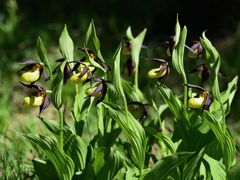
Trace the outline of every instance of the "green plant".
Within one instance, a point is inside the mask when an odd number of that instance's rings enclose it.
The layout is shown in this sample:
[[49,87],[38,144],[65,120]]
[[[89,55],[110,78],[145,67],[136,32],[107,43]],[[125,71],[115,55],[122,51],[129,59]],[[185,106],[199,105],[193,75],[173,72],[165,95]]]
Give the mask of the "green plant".
[[[136,37],[132,36],[131,28],[128,28],[126,33],[128,46],[130,53],[126,53],[133,62],[134,81],[122,80],[121,71],[121,60],[122,44],[120,44],[113,58],[107,61],[103,58],[100,48],[100,42],[93,22],[91,22],[87,31],[83,48],[78,48],[83,55],[79,60],[75,60],[74,45],[65,26],[59,40],[59,46],[62,58],[58,60],[56,66],[53,71],[47,56],[47,51],[39,37],[37,48],[41,63],[32,62],[20,70],[20,76],[26,80],[26,76],[31,75],[30,70],[38,77],[27,78],[27,83],[21,83],[27,88],[37,91],[36,96],[25,98],[25,104],[40,107],[39,118],[50,132],[52,136],[26,134],[27,138],[44,152],[46,159],[33,159],[34,171],[40,179],[131,179],[234,179],[238,179],[239,164],[235,164],[235,145],[226,125],[226,117],[230,112],[231,103],[235,94],[238,76],[232,80],[225,91],[220,92],[218,76],[221,60],[220,55],[203,32],[197,47],[201,46],[203,50],[188,47],[191,58],[202,58],[205,62],[205,66],[212,73],[206,83],[210,86],[210,90],[190,83],[185,68],[185,63],[189,60],[185,54],[187,31],[186,27],[181,28],[177,18],[174,37],[169,45],[171,45],[169,53],[171,57],[171,62],[154,58],[145,58],[149,64],[152,60],[160,62],[160,67],[149,70],[148,75],[149,85],[155,89],[141,90],[138,83],[139,79],[140,53],[146,32],[146,28]],[[175,94],[172,89],[167,87],[167,82],[161,80],[171,76],[169,69],[176,72],[183,80],[179,85],[183,90],[183,98]],[[64,98],[64,90],[66,86],[71,86],[75,91],[75,97],[71,109],[72,120],[66,118],[66,114],[69,109]],[[49,106],[48,96],[58,114],[58,120],[48,120],[41,116],[41,112]],[[41,68],[45,68],[50,80],[45,84],[49,89],[41,87],[37,84],[42,72]],[[168,128],[168,119],[163,116],[168,109],[172,115],[170,119],[173,123],[172,130]],[[155,101],[148,91],[159,93],[163,102]],[[194,97],[193,88],[200,90],[197,97]],[[210,93],[212,97],[212,103],[210,103]],[[37,63],[39,69],[34,69]]]

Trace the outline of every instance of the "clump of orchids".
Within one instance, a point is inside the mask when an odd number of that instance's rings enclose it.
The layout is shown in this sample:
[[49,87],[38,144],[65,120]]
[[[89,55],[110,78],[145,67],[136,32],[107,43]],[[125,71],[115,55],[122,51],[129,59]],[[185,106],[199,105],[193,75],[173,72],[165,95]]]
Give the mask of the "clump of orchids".
[[[210,95],[209,91],[208,91],[200,86],[192,84],[183,84],[188,88],[194,89],[200,92],[195,96],[189,99],[187,104],[189,108],[196,109],[200,109],[205,110],[204,109],[209,107],[211,103]],[[170,69],[169,64],[166,60],[158,58],[145,58],[143,59],[154,61],[160,63],[159,67],[155,68],[152,69],[148,71],[147,76],[150,79],[155,79],[161,82],[161,86],[165,81],[170,72]],[[189,48],[189,46],[185,44],[185,48],[188,49],[188,57],[192,59],[199,59],[203,57],[204,53],[204,49],[200,41],[194,41],[192,45]],[[203,84],[205,82],[210,78],[211,73],[210,69],[206,63],[205,63],[198,65],[191,70],[190,73],[194,73],[197,72]],[[172,57],[173,51],[176,47],[175,38],[174,36],[170,36],[168,41],[167,41],[161,44],[167,44],[166,54],[167,56]]]
[[28,60],[22,63],[22,64],[26,65],[19,70],[17,72],[20,78],[20,82],[23,86],[31,89],[34,91],[34,95],[25,97],[23,101],[23,104],[35,107],[39,107],[40,108],[39,115],[49,106],[50,102],[50,101],[46,94],[46,90],[42,87],[34,84],[41,78],[42,75],[42,73],[47,81],[49,79],[45,71],[44,72],[43,64],[37,62],[33,60]]
[[[63,63],[65,63],[63,77],[64,81],[64,85],[69,79],[73,84],[77,84],[81,83],[90,82],[90,87],[85,91],[86,97],[96,96],[101,98],[97,102],[97,103],[101,102],[104,98],[106,94],[107,90],[107,81],[99,77],[93,77],[93,73],[96,71],[96,67],[93,66],[88,60],[86,56],[81,59],[76,61],[66,62],[64,58],[58,59],[56,62],[58,63],[55,69],[53,70],[52,75],[56,74],[59,69]],[[28,96],[23,98],[23,104],[34,107],[39,107],[39,116],[45,109],[49,107],[50,103],[50,99],[47,95],[47,92],[51,93],[51,90],[46,90],[42,87],[36,84],[43,74],[46,81],[48,81],[49,77],[44,69],[44,63],[39,63],[33,60],[28,60],[22,63],[25,66],[16,72],[20,78],[20,83],[25,87],[29,88],[34,92],[32,96]],[[93,50],[87,49],[88,54],[95,62],[100,63],[99,59]],[[107,69],[105,70],[109,70],[109,66],[105,64],[102,65]],[[85,52],[85,49],[79,47],[79,50]],[[74,64],[75,65],[71,68],[70,64]]]

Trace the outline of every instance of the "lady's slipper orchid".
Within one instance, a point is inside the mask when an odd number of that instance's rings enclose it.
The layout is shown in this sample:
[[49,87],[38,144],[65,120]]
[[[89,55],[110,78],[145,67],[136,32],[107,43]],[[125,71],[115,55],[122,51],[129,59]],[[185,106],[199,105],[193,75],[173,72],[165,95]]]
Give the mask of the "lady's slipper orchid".
[[38,107],[40,108],[39,115],[50,105],[50,101],[48,97],[46,95],[46,91],[41,87],[37,85],[29,85],[21,83],[21,84],[25,86],[25,87],[32,88],[37,91],[35,95],[31,96],[28,96],[23,99],[23,105],[26,105],[34,107]]
[[85,93],[87,96],[88,97],[101,97],[100,100],[97,101],[97,104],[102,101],[103,101],[104,98],[106,94],[107,90],[107,84],[105,84],[109,81],[106,81],[100,78],[96,77],[95,77],[91,79],[90,84],[95,83],[95,85],[90,85],[92,86],[88,88],[85,92]]
[[204,82],[208,80],[211,74],[211,73],[208,67],[204,64],[201,64],[197,66],[190,71],[190,73],[193,73],[198,72],[202,81],[203,82]]
[[156,79],[163,80],[163,82],[165,81],[170,71],[168,64],[168,62],[162,59],[156,58],[144,58],[148,60],[152,60],[160,63],[160,67],[158,68],[154,68],[149,71],[148,72],[147,77],[148,75],[148,78],[152,79]]
[[22,64],[26,65],[24,67],[17,71],[17,73],[20,77],[20,81],[27,84],[33,84],[40,79],[41,75],[44,73],[45,78],[48,79],[48,78],[44,70],[42,65],[41,64],[36,62],[32,60],[29,60],[22,63]]
[[[80,61],[76,61],[76,63],[73,68],[72,71],[73,73],[71,77],[70,78],[71,81],[76,84],[76,83],[80,83],[85,82],[90,76],[91,78],[92,73],[94,72],[96,68],[90,65],[90,63],[85,60],[87,59],[85,58],[81,59]],[[83,61],[84,59],[85,61]]]
[[197,96],[189,99],[188,102],[188,106],[189,108],[198,109],[202,108],[202,110],[203,110],[208,107],[211,103],[211,101],[209,97],[209,92],[201,87],[196,85],[190,84],[183,84],[189,88],[193,88],[199,90],[200,92]]
[[189,48],[186,44],[185,46],[189,51],[188,57],[191,58],[195,59],[200,58],[202,57],[204,50],[202,45],[199,41],[195,41],[193,45],[190,47]]

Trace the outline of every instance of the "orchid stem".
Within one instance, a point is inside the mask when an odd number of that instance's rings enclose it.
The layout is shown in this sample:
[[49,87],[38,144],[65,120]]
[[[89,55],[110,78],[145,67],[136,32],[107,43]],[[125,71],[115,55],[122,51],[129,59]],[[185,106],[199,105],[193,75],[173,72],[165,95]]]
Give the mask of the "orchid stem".
[[63,135],[64,121],[64,113],[62,109],[61,108],[59,109],[58,110],[59,119],[60,127],[59,142],[60,149],[63,151]]

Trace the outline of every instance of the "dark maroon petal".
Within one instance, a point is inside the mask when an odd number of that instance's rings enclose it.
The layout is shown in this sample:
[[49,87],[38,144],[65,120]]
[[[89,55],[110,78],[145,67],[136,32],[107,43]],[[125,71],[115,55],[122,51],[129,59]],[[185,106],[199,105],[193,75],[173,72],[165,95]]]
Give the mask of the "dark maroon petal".
[[102,95],[100,99],[96,102],[96,105],[104,100],[105,97],[107,92],[107,86],[105,82],[104,81],[100,84],[102,84]]
[[67,81],[70,77],[71,77],[72,73],[70,66],[67,64],[69,63],[67,63],[64,68],[64,85]]
[[25,61],[20,63],[20,64],[29,65],[37,64],[36,61],[32,60],[27,60]]
[[202,81],[202,82],[206,82],[209,78],[211,74],[210,70],[209,70],[205,65],[201,75]]
[[[110,65],[106,64],[107,63],[102,63],[103,68],[107,71],[111,71],[111,69]],[[95,70],[94,69],[94,71],[95,71]]]
[[204,70],[205,66],[204,64],[201,64],[193,68],[190,72],[191,73],[202,71]]
[[191,84],[183,84],[189,88],[192,88],[197,89],[201,91],[207,91],[205,89],[197,85]]
[[[157,73],[168,68],[168,64],[166,63],[165,63],[158,69],[160,70],[154,71]],[[166,72],[166,74],[167,74],[167,73]]]
[[124,65],[125,68],[126,66],[127,70],[128,76],[131,76],[135,67],[135,65],[131,58],[129,58]]
[[45,79],[45,81],[48,81],[50,79],[45,70],[43,71],[43,75]]
[[91,95],[93,96],[96,95],[103,90],[103,83],[100,83],[97,87],[92,93]]
[[142,57],[143,58],[146,60],[150,60],[155,61],[161,63],[166,63],[167,61],[163,59],[152,57],[154,58],[150,58]]
[[61,63],[65,61],[65,58],[59,58],[61,59],[57,59],[56,62],[61,62]]
[[27,84],[20,82],[20,84],[21,84],[25,87],[35,89],[38,91],[43,91],[44,89],[44,88],[38,85],[32,84]]
[[81,76],[87,73],[88,71],[89,73],[89,69],[86,65],[86,68],[85,66],[81,72],[80,76]]
[[45,109],[49,107],[50,103],[50,99],[47,97],[45,97],[44,102],[40,107],[39,115],[40,117],[40,115]]
[[103,79],[98,77],[94,77],[93,76],[92,81],[97,82],[102,82],[103,80]]
[[19,70],[17,72],[18,75],[22,75],[21,74],[30,70],[31,70],[36,63],[34,64],[30,64],[25,66]]
[[173,50],[175,47],[175,45],[174,36],[170,36],[169,39],[168,44],[170,52],[171,56],[173,51]]

